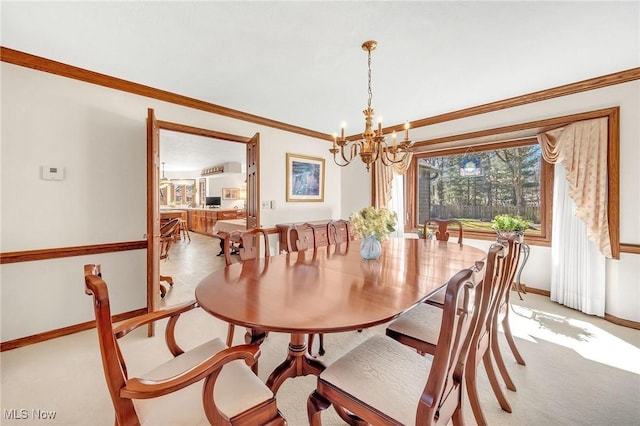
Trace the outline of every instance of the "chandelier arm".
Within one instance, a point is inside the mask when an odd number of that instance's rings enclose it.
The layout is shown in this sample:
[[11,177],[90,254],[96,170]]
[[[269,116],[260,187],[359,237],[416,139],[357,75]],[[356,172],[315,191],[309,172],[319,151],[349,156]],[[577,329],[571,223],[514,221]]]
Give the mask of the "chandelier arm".
[[340,167],[344,167],[350,164],[350,162],[339,163],[336,154],[336,152],[333,152],[333,157],[334,163]]
[[350,163],[355,159],[358,155],[359,142],[352,142],[348,145],[349,147],[349,159],[346,158],[343,150],[342,154],[342,158]]
[[388,157],[388,153],[386,151],[384,152],[383,152],[381,156],[380,156],[382,164],[386,165],[384,166],[388,166],[392,165],[392,162],[390,162]]
[[398,156],[396,152],[396,155],[394,155],[393,159],[387,155],[387,161],[393,164],[395,164],[403,162],[408,154],[408,152],[404,152],[403,155],[399,156]]

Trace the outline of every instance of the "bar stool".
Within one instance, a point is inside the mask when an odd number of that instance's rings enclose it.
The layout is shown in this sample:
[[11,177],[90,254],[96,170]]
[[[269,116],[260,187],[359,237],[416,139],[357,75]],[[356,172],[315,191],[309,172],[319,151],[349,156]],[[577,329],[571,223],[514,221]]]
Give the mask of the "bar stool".
[[181,238],[185,237],[190,241],[191,241],[187,223],[188,222],[184,219],[180,219],[179,224],[178,233],[177,233],[180,237]]

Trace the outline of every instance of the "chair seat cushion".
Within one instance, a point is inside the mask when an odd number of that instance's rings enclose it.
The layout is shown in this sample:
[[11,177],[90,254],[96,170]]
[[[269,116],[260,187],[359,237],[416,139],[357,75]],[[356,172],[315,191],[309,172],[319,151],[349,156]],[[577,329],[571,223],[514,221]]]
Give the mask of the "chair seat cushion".
[[[225,365],[218,376],[214,390],[214,399],[219,410],[225,415],[230,418],[256,405],[273,398],[273,394],[266,386],[251,370],[243,360],[236,360]],[[204,411],[202,399],[203,379],[179,391],[157,398],[134,401],[141,423],[153,425],[186,425],[209,424]],[[169,378],[193,367],[212,355],[228,348],[220,339],[216,338],[176,357],[138,378],[143,379],[156,380]]]
[[319,380],[349,394],[374,409],[380,411],[404,425],[415,425],[418,403],[425,387],[431,367],[432,357],[419,355],[416,351],[386,336],[376,334],[333,363],[319,376]]
[[442,288],[442,289],[438,291],[428,298],[425,302],[426,303],[431,304],[442,307],[444,304],[445,300],[446,288]]
[[425,303],[421,303],[416,306],[389,324],[387,329],[399,334],[407,336],[433,345],[437,345],[442,320],[443,310],[442,308]]

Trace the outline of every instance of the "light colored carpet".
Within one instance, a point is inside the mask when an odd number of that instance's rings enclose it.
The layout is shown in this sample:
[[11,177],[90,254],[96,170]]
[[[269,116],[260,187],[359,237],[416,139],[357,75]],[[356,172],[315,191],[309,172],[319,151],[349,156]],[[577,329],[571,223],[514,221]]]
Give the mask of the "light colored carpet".
[[[513,410],[512,415],[502,411],[494,398],[483,369],[479,375],[480,394],[485,415],[490,425],[640,425],[640,331],[614,325],[601,319],[585,315],[551,302],[545,297],[527,293],[520,302],[515,295],[511,322],[518,346],[528,366],[517,365],[503,338],[501,342],[507,366],[517,387],[517,392],[504,390]],[[2,425],[112,425],[114,419],[112,406],[105,384],[95,329],[0,353]],[[146,330],[140,330],[122,340],[122,347],[132,377],[170,356],[163,343],[163,323],[154,338],[146,338]],[[315,387],[315,377],[309,376],[285,381],[277,395],[279,408],[291,426],[307,425],[306,399]],[[184,315],[179,322],[177,333],[179,342],[187,349],[214,336],[225,338],[227,325],[199,310]],[[384,325],[361,332],[325,334],[326,355],[320,358],[328,364],[351,348],[375,333],[384,333]],[[288,335],[272,332],[262,346],[259,375],[263,380],[286,356]],[[191,276],[187,279],[178,279],[167,297],[167,304],[177,303],[193,294],[187,282],[198,282],[200,277]],[[330,408],[323,415],[324,425],[340,425],[344,424]],[[28,420],[11,420],[7,418],[12,410],[27,410]],[[55,419],[36,420],[33,411],[44,413],[55,412]],[[465,415],[468,424],[475,424],[471,409],[466,406]],[[241,343],[243,330],[236,330],[235,343]],[[220,263],[221,259],[209,257],[208,262]],[[218,246],[205,241],[215,253]]]
[[[527,294],[524,301],[515,304],[512,323],[521,352],[527,362],[525,367],[516,364],[503,340],[503,347],[509,370],[518,388],[517,392],[505,391],[513,409],[512,415],[502,411],[495,400],[482,370],[479,377],[484,412],[491,425],[640,425],[640,332],[617,326],[596,318],[588,317],[550,302],[546,297]],[[113,425],[113,411],[105,385],[95,331],[93,330],[1,353],[3,424]],[[124,339],[123,349],[132,376],[167,357],[160,328],[156,338],[147,338],[143,330]],[[279,408],[292,426],[306,425],[306,399],[315,386],[315,377],[310,376],[285,381],[277,396]],[[198,310],[184,316],[179,324],[177,334],[186,348],[213,336],[224,337],[227,325]],[[329,364],[349,348],[375,333],[385,332],[383,326],[358,332],[330,334],[324,336],[327,354],[321,359]],[[263,345],[260,361],[260,377],[264,379],[286,355],[288,336],[272,332]],[[6,411],[10,409],[16,409],[56,411],[55,419],[46,421],[26,420],[6,420]],[[323,414],[324,425],[343,424],[331,409]],[[475,423],[471,411],[466,409],[466,419],[469,424]],[[236,341],[241,342],[242,331],[237,330]]]

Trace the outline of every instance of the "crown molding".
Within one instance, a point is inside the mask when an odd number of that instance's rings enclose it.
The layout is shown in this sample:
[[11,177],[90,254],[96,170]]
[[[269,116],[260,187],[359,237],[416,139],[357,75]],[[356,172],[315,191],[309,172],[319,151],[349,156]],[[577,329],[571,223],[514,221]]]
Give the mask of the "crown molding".
[[320,139],[332,140],[331,135],[326,134],[301,127],[269,119],[248,113],[170,92],[81,68],[0,46],[0,60],[11,64],[33,69],[113,89],[155,99],[228,117],[289,132]]
[[[332,135],[280,122],[174,93],[136,83],[103,74],[0,46],[0,61],[62,76],[122,91],[168,102],[236,119],[328,141],[333,141]],[[421,119],[410,122],[411,129],[483,114],[583,92],[636,80],[640,80],[640,67],[630,69],[519,96]],[[404,123],[382,129],[385,134],[391,131],[404,131]],[[360,139],[361,134],[348,136],[348,140]]]

